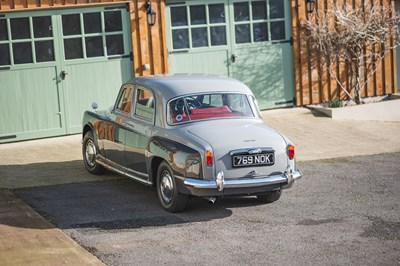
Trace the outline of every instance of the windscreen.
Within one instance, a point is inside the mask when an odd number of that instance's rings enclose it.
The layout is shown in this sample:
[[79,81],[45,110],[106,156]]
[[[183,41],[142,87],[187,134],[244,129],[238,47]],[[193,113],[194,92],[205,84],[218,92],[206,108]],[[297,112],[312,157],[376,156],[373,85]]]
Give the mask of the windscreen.
[[169,110],[169,119],[168,117],[169,124],[175,124],[190,121],[214,119],[223,118],[254,117],[254,115],[247,96],[243,94],[220,93],[211,94],[191,95],[175,99],[169,102],[168,106]]

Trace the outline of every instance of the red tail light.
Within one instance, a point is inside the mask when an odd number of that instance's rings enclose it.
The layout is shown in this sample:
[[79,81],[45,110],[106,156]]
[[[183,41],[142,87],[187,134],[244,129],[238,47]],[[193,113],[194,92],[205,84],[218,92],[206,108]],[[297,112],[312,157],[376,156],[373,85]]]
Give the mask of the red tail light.
[[207,167],[212,167],[213,163],[213,152],[209,150],[207,150],[205,154],[206,159],[206,163]]
[[294,158],[295,154],[295,146],[294,146],[290,144],[287,146],[287,153],[290,160],[292,160]]

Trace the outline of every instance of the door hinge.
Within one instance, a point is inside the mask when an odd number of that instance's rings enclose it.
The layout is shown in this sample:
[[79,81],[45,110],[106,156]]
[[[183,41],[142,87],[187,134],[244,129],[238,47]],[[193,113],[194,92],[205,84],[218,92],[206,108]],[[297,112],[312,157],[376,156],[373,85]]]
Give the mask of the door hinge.
[[2,136],[1,135],[0,140],[10,139],[15,138],[18,136],[16,135],[8,135],[4,136]]
[[113,60],[118,59],[129,58],[132,62],[133,60],[133,56],[132,51],[130,54],[124,55],[120,55],[109,57],[108,56],[108,60]]
[[293,39],[291,36],[289,40],[272,41],[272,44],[279,44],[286,43],[290,43],[291,46],[293,46]]
[[174,54],[185,53],[189,53],[189,50],[177,50],[175,51],[169,51],[168,54]]
[[288,101],[283,101],[275,102],[275,105],[292,104],[295,102],[292,100],[286,100]]

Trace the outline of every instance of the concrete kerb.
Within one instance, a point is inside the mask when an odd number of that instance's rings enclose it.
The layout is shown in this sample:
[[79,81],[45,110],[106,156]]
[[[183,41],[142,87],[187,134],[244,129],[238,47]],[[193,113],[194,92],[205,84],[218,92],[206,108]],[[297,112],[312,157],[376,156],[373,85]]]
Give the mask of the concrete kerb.
[[400,100],[396,97],[395,99],[378,102],[374,102],[366,104],[356,105],[337,108],[331,108],[320,105],[312,105],[306,106],[311,109],[322,113],[334,119],[345,120],[372,121],[395,122],[400,122]]

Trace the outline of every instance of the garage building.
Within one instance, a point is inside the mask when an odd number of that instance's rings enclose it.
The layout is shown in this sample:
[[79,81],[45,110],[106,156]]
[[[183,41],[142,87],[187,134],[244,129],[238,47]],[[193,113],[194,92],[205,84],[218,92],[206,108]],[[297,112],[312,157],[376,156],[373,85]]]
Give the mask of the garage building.
[[[90,108],[92,102],[97,102],[101,110],[113,104],[120,85],[133,76],[170,73],[193,72],[210,73],[233,77],[245,83],[254,91],[261,109],[297,106],[329,101],[341,94],[333,81],[321,82],[321,77],[326,76],[326,71],[312,68],[310,62],[312,57],[303,41],[304,37],[299,28],[302,20],[316,18],[304,8],[306,0],[155,0],[151,1],[139,0],[107,2],[88,0],[0,0],[0,142],[7,142],[80,133],[83,111]],[[397,91],[395,66],[396,58],[394,52],[384,61],[363,96],[390,94]],[[315,12],[329,8],[333,4],[345,4],[341,1],[318,0]],[[148,16],[155,13],[155,25],[149,25]],[[382,4],[394,7],[394,1],[382,0]],[[338,66],[342,71],[346,66]],[[347,1],[354,5],[356,1]]]

